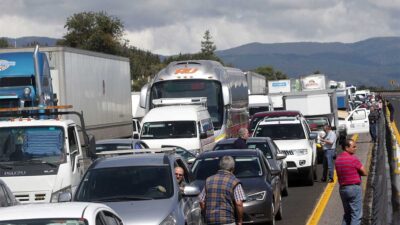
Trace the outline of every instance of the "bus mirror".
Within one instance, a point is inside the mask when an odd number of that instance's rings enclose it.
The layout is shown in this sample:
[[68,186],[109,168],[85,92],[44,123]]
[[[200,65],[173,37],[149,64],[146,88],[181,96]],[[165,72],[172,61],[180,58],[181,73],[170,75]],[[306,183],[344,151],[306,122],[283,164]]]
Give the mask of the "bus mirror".
[[145,84],[141,89],[140,96],[140,107],[142,108],[146,108],[146,103],[147,95],[149,84]]
[[95,137],[93,135],[89,135],[89,142],[88,151],[90,158],[95,159],[97,157],[96,154],[96,150]]
[[222,86],[223,102],[224,106],[229,105],[231,105],[231,96],[230,91],[228,86],[224,85]]

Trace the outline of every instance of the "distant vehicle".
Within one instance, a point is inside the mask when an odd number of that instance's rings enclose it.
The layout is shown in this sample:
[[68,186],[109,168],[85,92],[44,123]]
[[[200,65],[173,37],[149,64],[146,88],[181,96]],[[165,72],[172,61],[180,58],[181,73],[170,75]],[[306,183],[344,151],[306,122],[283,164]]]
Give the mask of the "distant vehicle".
[[25,225],[30,225],[37,224],[44,225],[46,224],[69,225],[73,224],[78,225],[123,225],[123,222],[116,212],[109,207],[105,205],[97,203],[88,203],[69,202],[65,203],[49,203],[25,205],[21,205],[10,207],[0,208],[0,224]]
[[[249,149],[258,149],[263,152],[265,157],[268,161],[272,168],[280,170],[281,190],[283,196],[288,196],[288,179],[287,164],[285,161],[286,156],[283,152],[282,154],[279,149],[272,139],[268,137],[249,137],[246,142]],[[215,146],[213,150],[225,150],[234,149],[234,142],[237,138],[229,138],[231,139],[220,140]]]
[[266,94],[266,86],[267,88],[266,82],[266,78],[265,76],[251,71],[246,71],[245,74],[247,81],[248,89],[248,93],[251,95],[257,94],[258,95]]
[[198,186],[202,189],[207,178],[217,173],[219,169],[219,161],[224,156],[232,156],[235,160],[235,167],[234,174],[241,182],[243,189],[247,196],[246,200],[243,204],[244,208],[244,212],[243,221],[245,224],[250,223],[263,223],[267,222],[271,224],[275,224],[275,218],[279,220],[282,219],[282,215],[281,186],[280,188],[281,182],[279,176],[280,170],[272,169],[264,155],[260,150],[250,149],[238,150],[210,151],[200,154],[199,156],[195,161],[192,167],[195,180],[194,184]]
[[96,153],[99,152],[109,151],[118,150],[140,149],[144,149],[149,148],[147,144],[143,141],[138,139],[126,138],[128,139],[109,139],[96,141]]
[[[115,210],[127,224],[201,224],[202,220],[200,207],[197,196],[201,192],[198,188],[190,185],[192,174],[183,159],[171,152],[151,153],[147,153],[151,150],[139,150],[133,155],[116,156],[109,158],[105,158],[95,161],[88,170],[81,182],[74,196],[74,201],[93,202],[100,202],[104,203]],[[184,179],[187,184],[182,193],[179,187],[174,172],[174,167],[179,166],[184,169],[185,173]],[[63,200],[70,200],[66,196]]]
[[257,123],[266,117],[272,117],[291,116],[302,116],[301,112],[293,110],[291,111],[284,110],[281,110],[277,111],[273,111],[267,112],[269,111],[255,113],[251,118],[251,120],[249,126],[249,135],[251,136],[254,131],[255,127],[256,127]]
[[366,109],[364,108],[359,108],[350,112],[349,115],[344,118],[339,118],[339,128],[340,136],[347,137],[345,136],[350,135],[358,133],[368,133],[369,131],[369,126],[368,113]]
[[267,95],[249,95],[249,114],[251,118],[255,113],[266,111],[272,111],[274,110],[271,98]]
[[287,155],[285,160],[287,164],[289,175],[294,175],[301,178],[306,181],[308,185],[313,185],[316,178],[317,162],[317,156],[315,139],[317,138],[317,133],[311,133],[310,129],[304,117],[298,116],[283,116],[281,117],[267,117],[258,123],[253,134],[253,137],[268,137],[272,138],[281,151]]
[[140,106],[148,111],[155,107],[152,100],[163,98],[182,98],[207,97],[207,108],[211,116],[215,131],[214,136],[216,141],[228,137],[236,137],[238,130],[242,127],[248,128],[248,115],[247,111],[248,105],[248,87],[246,78],[243,72],[239,69],[235,68],[225,67],[219,62],[208,60],[191,60],[189,61],[178,61],[172,62],[158,73],[151,82],[145,85],[141,90]]
[[7,185],[1,178],[0,180],[0,208],[3,207],[12,206],[20,204],[17,199],[16,200],[12,192]]

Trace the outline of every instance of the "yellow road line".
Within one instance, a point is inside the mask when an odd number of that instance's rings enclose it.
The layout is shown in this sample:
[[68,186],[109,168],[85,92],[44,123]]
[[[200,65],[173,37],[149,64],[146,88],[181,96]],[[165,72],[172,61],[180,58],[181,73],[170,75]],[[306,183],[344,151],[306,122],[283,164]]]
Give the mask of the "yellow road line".
[[[336,171],[334,171],[334,182],[330,183],[328,183],[318,202],[314,208],[314,209],[306,224],[307,225],[317,225],[322,216],[327,204],[328,204],[330,197],[337,182],[337,178]],[[352,136],[353,141],[357,141],[358,137],[358,134],[356,134]]]

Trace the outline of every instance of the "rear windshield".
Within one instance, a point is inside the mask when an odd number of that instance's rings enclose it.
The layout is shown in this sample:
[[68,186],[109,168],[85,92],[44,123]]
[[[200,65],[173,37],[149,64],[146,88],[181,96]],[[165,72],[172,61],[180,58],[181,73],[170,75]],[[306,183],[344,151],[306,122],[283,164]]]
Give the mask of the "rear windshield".
[[[258,157],[254,156],[242,156],[238,157],[234,157],[235,161],[235,167],[234,174],[237,178],[241,178],[258,177],[263,175],[260,162]],[[196,160],[192,168],[194,174],[195,180],[204,180],[213,175],[216,174],[219,168],[219,164],[220,158],[216,157],[214,158],[208,158]]]
[[305,139],[305,134],[302,126],[299,122],[298,124],[272,124],[262,125],[258,126],[254,134],[255,137],[269,137],[273,139],[274,140],[290,140],[301,139]]
[[[247,147],[250,149],[257,149],[261,150],[266,158],[271,159],[272,157],[272,153],[270,148],[268,144],[266,143],[258,142],[260,143],[247,143]],[[232,143],[230,144],[217,144],[214,149],[215,150],[222,150],[235,149],[234,144]]]

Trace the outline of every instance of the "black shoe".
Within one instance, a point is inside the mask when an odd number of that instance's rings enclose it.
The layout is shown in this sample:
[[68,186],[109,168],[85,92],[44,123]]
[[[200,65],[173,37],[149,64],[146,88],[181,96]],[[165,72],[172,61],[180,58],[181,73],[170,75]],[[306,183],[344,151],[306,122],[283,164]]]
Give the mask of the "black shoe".
[[335,181],[333,179],[329,179],[328,181],[329,183],[333,183]]
[[326,182],[326,178],[322,178],[321,181],[322,182]]

